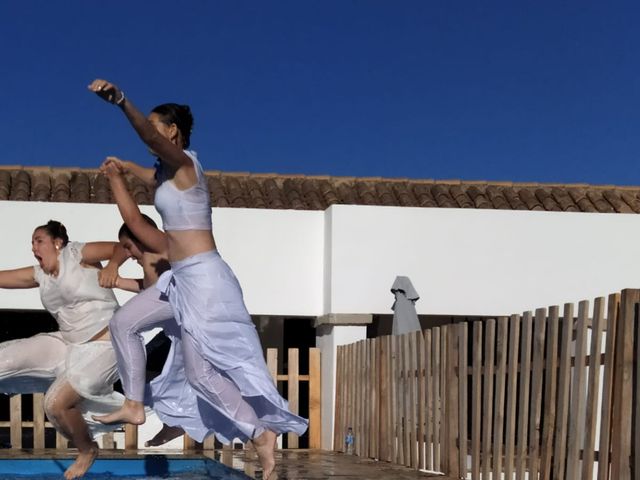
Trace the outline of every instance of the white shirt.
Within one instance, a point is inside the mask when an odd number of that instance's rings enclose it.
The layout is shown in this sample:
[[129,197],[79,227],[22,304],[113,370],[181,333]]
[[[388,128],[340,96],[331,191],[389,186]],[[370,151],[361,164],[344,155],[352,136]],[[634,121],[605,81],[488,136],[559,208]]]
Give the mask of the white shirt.
[[84,243],[76,242],[70,242],[61,251],[58,258],[59,264],[59,270],[57,278],[45,273],[39,265],[34,266],[35,279],[39,286],[41,301],[45,308],[53,315],[57,322],[63,338],[66,342],[78,344],[86,342],[106,327],[113,314],[118,307],[118,303],[112,290],[100,287],[98,281],[98,269],[81,265]]

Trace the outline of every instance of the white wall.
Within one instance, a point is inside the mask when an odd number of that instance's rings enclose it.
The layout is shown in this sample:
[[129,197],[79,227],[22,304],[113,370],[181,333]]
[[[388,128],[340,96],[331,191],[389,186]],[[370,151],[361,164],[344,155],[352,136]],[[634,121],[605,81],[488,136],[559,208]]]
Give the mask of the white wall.
[[[316,316],[322,311],[323,230],[324,213],[285,210],[227,209],[221,208],[213,210],[213,217],[216,239],[220,252],[234,270],[242,285],[247,306],[251,314]],[[0,269],[16,268],[35,264],[30,245],[33,229],[51,219],[59,220],[66,225],[71,240],[86,241],[117,240],[117,232],[122,222],[115,205],[0,201],[0,216],[2,223],[0,234]],[[0,289],[0,309],[42,309],[37,289],[22,291]],[[135,262],[128,261],[121,273],[125,276],[140,276],[140,270]],[[158,215],[153,206],[144,206],[140,209],[162,225]],[[131,296],[127,293],[118,291],[118,297],[122,302]]]
[[[409,276],[421,297],[416,306],[420,314],[471,315],[511,314],[542,306],[586,299],[640,285],[640,215],[542,212],[461,209],[349,206],[332,206],[325,212],[309,211],[215,208],[213,214],[217,243],[223,256],[235,271],[242,285],[248,309],[254,315],[317,316],[328,313],[389,313],[393,298],[389,290],[397,274]],[[0,201],[0,270],[35,264],[29,245],[33,228],[53,218],[64,222],[73,240],[114,240],[121,222],[115,205]],[[42,309],[37,291],[0,290],[0,309]],[[137,276],[140,267],[128,261],[123,274]],[[158,221],[158,215],[151,205],[142,209]],[[118,293],[122,301],[128,294]]]
[[496,210],[349,206],[332,206],[326,213],[331,216],[331,277],[328,308],[332,313],[389,313],[393,298],[389,290],[397,274],[409,276],[421,297],[417,304],[418,314],[483,315],[510,314],[538,307],[592,298],[627,288],[640,286],[640,215],[513,211]]

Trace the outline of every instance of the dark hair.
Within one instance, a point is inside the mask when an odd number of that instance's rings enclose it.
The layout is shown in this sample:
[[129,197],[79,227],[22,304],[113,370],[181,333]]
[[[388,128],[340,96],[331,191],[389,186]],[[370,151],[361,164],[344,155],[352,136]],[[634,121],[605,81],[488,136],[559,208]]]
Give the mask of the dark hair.
[[45,230],[49,236],[50,236],[54,239],[60,239],[63,243],[63,247],[68,244],[69,240],[66,228],[63,224],[58,221],[53,220],[49,220],[46,225],[37,226],[35,230]]
[[[126,224],[127,223],[123,223],[123,224],[119,230],[118,234],[118,238],[125,236],[137,242],[141,241],[137,238]],[[157,224],[148,216],[144,214],[141,214],[145,221],[153,227],[157,228]]]
[[193,127],[194,121],[189,105],[181,105],[174,103],[167,103],[156,106],[151,112],[161,116],[164,123],[168,125],[175,123],[181,133],[184,145],[183,148],[188,148],[190,144],[190,137]]

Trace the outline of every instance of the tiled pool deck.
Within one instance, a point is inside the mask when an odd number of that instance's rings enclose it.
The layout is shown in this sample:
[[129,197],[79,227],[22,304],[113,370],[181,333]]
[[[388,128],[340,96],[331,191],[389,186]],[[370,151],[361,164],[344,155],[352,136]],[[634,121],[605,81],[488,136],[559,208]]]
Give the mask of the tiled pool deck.
[[[315,450],[279,450],[276,454],[278,480],[352,480],[373,479],[377,480],[450,479],[441,475],[419,472],[403,467],[334,452]],[[215,459],[237,471],[243,472],[250,478],[262,479],[258,461],[252,450],[215,450],[192,454],[179,454],[174,451],[154,450],[152,451],[137,451],[105,450],[101,452],[100,459],[140,459],[150,455],[166,455],[168,459],[196,459],[204,456]],[[59,459],[73,458],[73,453],[58,454],[51,450],[8,450],[0,450],[0,460],[13,459]]]

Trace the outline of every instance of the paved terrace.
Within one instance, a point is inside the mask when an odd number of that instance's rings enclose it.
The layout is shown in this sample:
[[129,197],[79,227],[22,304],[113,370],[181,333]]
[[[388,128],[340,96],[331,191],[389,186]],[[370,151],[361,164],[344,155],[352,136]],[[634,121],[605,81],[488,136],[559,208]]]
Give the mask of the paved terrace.
[[[335,452],[316,450],[278,450],[276,454],[278,480],[361,480],[365,479],[386,480],[405,480],[432,479],[453,480],[442,475],[417,472],[408,468],[387,463]],[[244,473],[250,478],[262,479],[262,475],[255,453],[251,450],[210,450],[203,453],[207,457],[216,459],[224,464]],[[47,458],[75,458],[75,451],[57,452],[51,449],[41,450],[28,449],[16,450],[5,449],[0,451],[0,459]],[[203,455],[196,453],[179,454],[174,450],[160,450],[155,449],[139,451],[102,450],[99,458],[134,458],[140,455],[151,454],[164,454],[181,458],[198,457]]]

